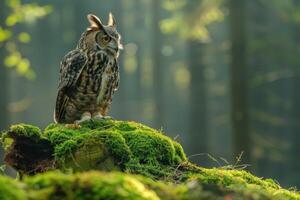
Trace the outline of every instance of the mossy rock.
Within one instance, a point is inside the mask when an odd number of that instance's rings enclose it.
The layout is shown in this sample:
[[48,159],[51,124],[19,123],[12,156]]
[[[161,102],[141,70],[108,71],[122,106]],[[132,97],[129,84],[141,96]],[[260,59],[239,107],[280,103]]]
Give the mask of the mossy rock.
[[164,176],[182,163],[188,161],[180,144],[164,135],[160,132],[138,123],[121,121],[107,120],[91,120],[78,126],[74,125],[51,124],[42,132],[36,127],[24,124],[14,125],[2,136],[7,149],[5,159],[8,164],[25,174],[33,174],[39,172],[43,172],[52,169],[56,169],[77,171],[96,170],[104,170],[109,171],[116,170],[142,174],[158,179]]
[[[34,126],[22,124],[12,126],[8,131],[3,133],[2,140],[6,150],[5,160],[7,164],[13,167],[26,176],[23,182],[16,181],[0,176],[0,193],[18,196],[5,199],[20,199],[25,192],[25,199],[36,199],[252,199],[279,199],[300,199],[300,194],[295,191],[290,191],[282,188],[272,180],[259,178],[243,170],[231,170],[219,168],[208,169],[197,166],[188,161],[180,144],[159,132],[139,123],[122,121],[106,120],[84,122],[81,126],[69,125],[51,124],[43,131]],[[16,193],[11,192],[10,187],[16,187]],[[72,173],[69,176],[63,173]],[[8,187],[1,185],[7,183]],[[55,170],[61,171],[48,172]],[[93,170],[98,171],[87,172]]]

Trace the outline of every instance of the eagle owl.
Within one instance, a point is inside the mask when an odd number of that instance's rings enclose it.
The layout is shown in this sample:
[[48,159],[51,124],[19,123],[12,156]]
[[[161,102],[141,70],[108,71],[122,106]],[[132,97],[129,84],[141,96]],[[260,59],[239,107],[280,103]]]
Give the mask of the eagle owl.
[[65,55],[60,66],[60,76],[54,116],[55,123],[79,123],[94,118],[102,118],[106,116],[112,101],[112,96],[117,89],[119,84],[119,69],[118,60],[119,52],[122,47],[120,41],[121,37],[116,28],[116,22],[112,14],[110,12],[109,15],[108,24],[104,26],[97,16],[90,14],[87,17],[90,25],[81,37],[76,48]]

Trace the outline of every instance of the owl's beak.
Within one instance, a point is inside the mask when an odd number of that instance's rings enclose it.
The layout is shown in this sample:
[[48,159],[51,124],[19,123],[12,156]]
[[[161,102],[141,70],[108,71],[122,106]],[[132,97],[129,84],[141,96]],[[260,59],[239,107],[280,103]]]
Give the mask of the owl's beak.
[[109,52],[114,55],[117,55],[119,52],[119,48],[117,47],[108,47]]

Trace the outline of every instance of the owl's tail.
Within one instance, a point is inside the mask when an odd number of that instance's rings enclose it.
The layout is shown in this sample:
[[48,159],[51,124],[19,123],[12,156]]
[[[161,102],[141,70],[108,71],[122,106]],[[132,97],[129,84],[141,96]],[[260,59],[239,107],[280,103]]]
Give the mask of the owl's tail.
[[69,98],[62,89],[60,89],[57,96],[55,109],[54,112],[54,122],[57,123],[64,123],[65,111],[67,103],[69,99]]

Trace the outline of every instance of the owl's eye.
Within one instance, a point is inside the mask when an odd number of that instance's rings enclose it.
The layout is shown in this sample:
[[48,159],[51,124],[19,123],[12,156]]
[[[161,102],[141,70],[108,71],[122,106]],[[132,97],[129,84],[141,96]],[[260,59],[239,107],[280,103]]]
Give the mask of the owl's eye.
[[107,35],[104,35],[101,39],[103,43],[108,43],[109,42],[111,38]]

